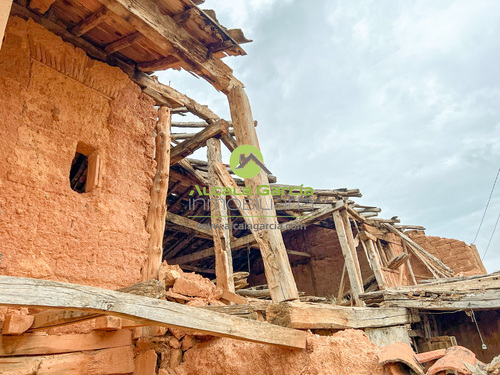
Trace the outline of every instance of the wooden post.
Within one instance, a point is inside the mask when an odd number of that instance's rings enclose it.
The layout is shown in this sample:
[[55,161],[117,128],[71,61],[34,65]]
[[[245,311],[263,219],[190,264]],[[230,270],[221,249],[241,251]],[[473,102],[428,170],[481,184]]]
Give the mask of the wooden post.
[[146,266],[143,272],[143,279],[144,281],[158,277],[158,271],[162,261],[163,249],[163,240],[167,210],[166,203],[168,188],[170,157],[170,129],[171,117],[169,108],[163,106],[159,108],[159,117],[157,123],[156,130],[157,134],[156,139],[156,153],[157,171],[153,181],[153,185],[151,189],[151,200],[146,221],[146,229],[150,236],[148,244],[148,258],[146,262]]
[[[210,193],[210,205],[215,257],[215,266],[217,286],[223,289],[235,293],[233,274],[232,257],[231,248],[231,232],[229,228],[228,211],[225,202],[225,196],[217,197]],[[208,177],[208,181],[210,192],[216,187],[222,185],[218,177],[215,168],[215,163],[222,162],[221,149],[220,141],[214,138],[207,140]],[[222,202],[216,199],[221,198]]]
[[380,289],[387,289],[387,286],[379,257],[375,248],[374,242],[368,238],[364,239],[360,238],[361,243],[366,250],[368,255],[368,259],[372,267],[375,277]]
[[333,216],[335,227],[339,240],[343,254],[351,288],[352,299],[356,306],[364,306],[364,302],[359,297],[360,294],[364,292],[363,283],[359,266],[359,263],[352,238],[352,234],[348,220],[347,212],[343,209],[341,214],[338,210],[333,212]]
[[13,0],[2,0],[0,3],[0,48],[1,48],[3,41],[5,31],[9,17],[11,9],[12,4]]
[[[263,196],[257,195],[257,186],[262,185],[269,185],[268,175],[262,170],[258,175],[250,179],[245,179],[245,184],[253,190],[250,199],[259,200],[261,204],[255,210],[256,216],[253,223],[264,224],[268,229],[259,231],[256,239],[260,249],[265,268],[265,274],[273,302],[279,302],[298,299],[298,291],[294,280],[283,239],[280,229],[271,229],[271,227],[277,228],[278,223],[272,195]],[[259,148],[259,144],[248,98],[242,87],[236,86],[230,90],[228,97],[233,126],[237,140],[238,145],[251,145]]]

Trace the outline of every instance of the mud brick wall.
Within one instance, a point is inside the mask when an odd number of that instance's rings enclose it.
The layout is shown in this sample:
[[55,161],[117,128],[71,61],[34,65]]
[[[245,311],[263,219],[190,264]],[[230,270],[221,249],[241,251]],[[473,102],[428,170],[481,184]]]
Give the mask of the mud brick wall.
[[[2,258],[0,265],[0,274],[47,279],[111,288],[129,285],[141,280],[141,268],[145,262],[148,235],[145,230],[145,219],[149,202],[149,192],[155,167],[153,130],[156,113],[153,102],[120,70],[88,58],[82,50],[76,49],[34,22],[11,17],[0,54],[0,238]],[[90,192],[79,194],[71,189],[69,179],[71,165],[78,143],[98,152],[100,160],[100,176],[97,187]]]
[[[483,274],[487,273],[480,259],[477,249],[466,244],[465,242],[454,239],[443,238],[435,236],[426,236],[424,231],[410,231],[405,233],[419,245],[442,261],[452,269],[456,275],[462,275],[467,276]],[[426,278],[432,278],[432,276],[422,263],[413,257],[412,260],[413,269],[418,279],[423,277]]]

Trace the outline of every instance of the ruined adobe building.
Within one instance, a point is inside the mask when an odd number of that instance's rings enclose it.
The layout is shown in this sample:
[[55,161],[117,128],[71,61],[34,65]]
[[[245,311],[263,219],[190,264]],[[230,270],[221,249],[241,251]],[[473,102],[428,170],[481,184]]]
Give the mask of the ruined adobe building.
[[[261,371],[295,373],[332,373],[349,362],[359,374],[384,372],[375,357],[378,346],[397,341],[411,342],[416,350],[425,351],[460,344],[472,350],[481,361],[490,361],[499,351],[498,328],[500,305],[498,275],[487,275],[475,246],[456,240],[425,236],[422,227],[400,225],[398,220],[377,218],[380,208],[357,205],[358,189],[315,190],[298,202],[295,187],[280,185],[264,172],[243,182],[221,159],[221,146],[233,151],[240,144],[259,146],[253,117],[242,85],[221,58],[246,54],[240,44],[248,41],[239,29],[229,30],[219,24],[213,11],[201,11],[192,0],[17,0],[0,4],[0,117],[2,121],[0,156],[0,305],[0,318],[3,323],[0,350],[0,374],[112,374],[255,373]],[[208,108],[156,80],[150,72],[181,68],[201,77],[228,97],[232,121],[220,118]],[[240,212],[236,206],[240,189],[268,185],[282,189],[278,195],[247,196],[261,199],[273,212],[258,207]],[[230,186],[229,206],[192,204],[193,198],[208,201],[194,187]],[[199,122],[171,122],[172,114],[189,112],[201,118]],[[224,228],[229,211],[233,228],[243,228],[242,223],[268,225],[263,231]],[[188,158],[194,151],[207,146],[207,161]],[[264,369],[256,362],[277,360]],[[287,224],[282,231],[269,225]],[[214,229],[200,224],[220,224]]]

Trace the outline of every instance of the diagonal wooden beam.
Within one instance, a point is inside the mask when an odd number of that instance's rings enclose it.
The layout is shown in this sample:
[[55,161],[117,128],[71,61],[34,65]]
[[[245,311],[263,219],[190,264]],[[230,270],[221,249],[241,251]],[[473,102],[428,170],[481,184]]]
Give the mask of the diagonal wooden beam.
[[0,276],[0,305],[17,306],[70,308],[90,312],[97,312],[155,325],[205,333],[211,335],[296,348],[306,348],[306,332],[281,327],[261,322],[238,318],[233,316],[185,305],[157,299],[86,286],[45,280]]
[[190,219],[183,216],[177,215],[171,212],[168,212],[167,217],[167,221],[173,224],[187,229],[189,233],[195,232],[198,235],[196,236],[208,239],[212,239],[213,234],[212,230],[208,230],[204,228],[203,224],[196,221]]
[[224,120],[221,119],[213,123],[197,134],[193,137],[185,141],[174,147],[171,151],[171,159],[170,161],[171,165],[178,163],[182,159],[191,154],[201,147],[205,146],[208,139],[216,137],[220,137],[221,135],[228,134],[229,130],[229,124]]

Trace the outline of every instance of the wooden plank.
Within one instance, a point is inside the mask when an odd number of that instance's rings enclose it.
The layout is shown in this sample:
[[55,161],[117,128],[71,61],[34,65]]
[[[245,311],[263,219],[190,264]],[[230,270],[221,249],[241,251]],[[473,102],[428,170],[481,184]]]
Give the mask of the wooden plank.
[[305,348],[306,340],[306,333],[255,321],[251,321],[204,310],[194,307],[157,299],[86,286],[52,281],[2,276],[0,276],[0,305],[40,307],[52,307],[80,309],[88,312],[106,314],[165,327],[180,328],[184,330],[206,333],[206,334],[289,347]]
[[39,14],[43,14],[47,12],[50,7],[55,1],[56,0],[31,0],[29,3],[29,8],[39,13]]
[[181,66],[181,61],[177,57],[173,56],[168,56],[157,60],[152,61],[137,63],[137,67],[140,71],[147,72],[153,72],[161,70],[166,70],[171,68],[180,70]]
[[0,3],[0,50],[2,45],[7,24],[11,10],[13,0],[5,0]]
[[[386,289],[387,285],[382,267],[381,261],[377,252],[374,241],[369,238],[365,240],[361,240],[362,245],[366,248],[366,251],[368,255],[368,259],[371,265],[375,277],[380,289]],[[367,233],[369,232],[364,232]]]
[[163,251],[163,240],[165,228],[165,222],[167,210],[166,201],[168,189],[170,162],[170,128],[171,116],[169,108],[163,106],[158,109],[158,119],[156,127],[156,156],[157,168],[151,189],[151,199],[146,220],[146,229],[150,236],[147,248],[147,259],[145,267],[143,270],[143,280],[156,279],[158,276],[158,271],[162,261]]
[[268,307],[266,311],[267,319],[272,323],[281,325],[287,327],[299,329],[358,329],[372,327],[383,327],[396,325],[407,324],[411,322],[408,310],[404,308],[380,308],[358,307],[350,307],[316,304],[310,304],[304,303],[299,305],[285,304],[273,304]]
[[6,314],[2,332],[3,335],[20,335],[27,331],[31,326],[35,318],[31,315],[11,314]]
[[[265,235],[256,237],[263,258],[266,278],[273,302],[279,302],[298,299],[299,295],[291,269],[280,229],[266,229]],[[259,148],[259,144],[249,101],[244,89],[240,86],[235,86],[229,91],[228,98],[233,126],[237,139],[238,145],[250,145]],[[263,224],[270,228],[278,224],[272,196],[257,196],[257,186],[262,185],[269,185],[269,180],[267,175],[263,170],[253,178],[245,180],[245,184],[251,188],[252,194],[250,198],[261,201],[262,205],[257,206],[255,211],[259,217],[253,218],[254,224]],[[262,206],[269,208],[263,211]]]
[[52,375],[56,374],[73,375],[81,375],[83,369],[85,374],[97,374],[101,375],[122,374],[128,374],[134,372],[134,354],[132,346],[122,346],[122,347],[106,349],[96,351],[64,354],[52,356],[44,356],[22,357],[0,358],[0,373],[5,374],[20,374]]
[[0,357],[30,355],[40,355],[57,354],[109,348],[132,345],[132,333],[128,330],[120,330],[115,332],[93,332],[85,334],[44,335],[0,336]]
[[210,55],[208,49],[199,41],[194,38],[184,29],[176,24],[174,20],[169,16],[162,13],[155,2],[151,0],[142,0],[138,2],[134,0],[99,0],[99,2],[127,21],[156,45],[164,52],[170,51],[174,55],[185,61],[191,67],[192,71],[206,79],[210,83],[218,90],[226,92],[234,84],[240,83],[233,77],[231,69],[216,57]]
[[175,214],[171,212],[167,212],[167,221],[175,225],[186,228],[189,233],[195,232],[198,237],[209,239],[213,239],[213,234],[212,230],[206,229],[201,223],[191,219]]
[[87,32],[96,27],[110,18],[112,14],[107,8],[103,6],[95,12],[88,17],[72,28],[71,32],[76,36],[80,36],[87,33]]
[[218,120],[213,123],[198,133],[193,137],[181,143],[172,149],[171,154],[171,158],[170,163],[171,165],[175,164],[198,149],[206,145],[207,140],[211,138],[218,137],[224,134],[227,134],[229,130],[229,124],[224,120]]
[[[216,200],[217,197],[210,193],[210,207],[215,257],[216,285],[226,291],[234,293],[235,289],[233,277],[233,270],[231,246],[231,232],[229,228],[228,211],[225,196],[220,202]],[[221,146],[219,140],[212,138],[207,141],[208,179],[210,192],[214,191],[216,187],[221,186],[221,182],[217,175],[215,168],[215,163],[222,163]]]
[[221,299],[240,305],[244,305],[248,304],[248,302],[246,298],[234,293],[227,290],[223,290],[223,293]]
[[345,262],[344,264],[338,290],[336,302],[337,305],[341,305],[344,293],[344,290],[346,286],[347,281],[346,272],[347,272]]
[[130,46],[131,45],[140,41],[144,39],[145,38],[141,33],[137,32],[134,33],[126,36],[114,42],[107,45],[104,49],[105,52],[111,54],[119,51]]
[[333,211],[333,218],[338,238],[340,243],[344,258],[345,264],[349,278],[352,293],[352,297],[356,306],[364,306],[364,302],[358,297],[363,292],[363,283],[360,272],[356,251],[352,242],[348,237],[348,231],[351,227],[347,228],[345,220],[339,211]]

